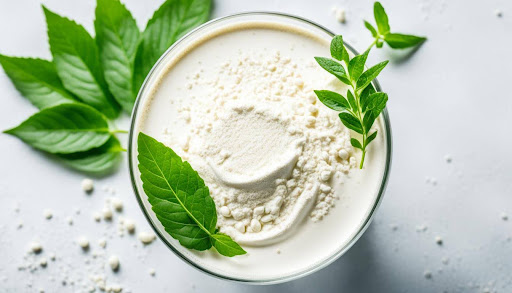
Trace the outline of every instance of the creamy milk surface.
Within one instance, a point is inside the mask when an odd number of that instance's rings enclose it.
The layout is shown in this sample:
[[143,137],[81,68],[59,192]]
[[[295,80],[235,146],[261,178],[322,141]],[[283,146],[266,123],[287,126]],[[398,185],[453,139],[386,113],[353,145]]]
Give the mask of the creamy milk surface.
[[136,179],[137,187],[153,220],[166,238],[180,253],[200,267],[226,277],[250,280],[265,280],[281,278],[302,272],[327,260],[345,247],[364,225],[376,202],[386,164],[387,146],[383,122],[380,117],[373,126],[380,133],[368,149],[364,170],[358,169],[361,154],[350,146],[350,132],[341,123],[336,112],[329,109],[316,99],[313,90],[323,88],[345,93],[343,85],[316,64],[313,57],[329,55],[330,37],[314,35],[301,28],[269,22],[247,22],[218,27],[192,41],[180,45],[162,63],[148,83],[145,93],[141,98],[135,124],[135,133],[142,131],[167,145],[197,170],[208,186],[216,205],[219,231],[228,234],[247,251],[246,255],[229,258],[218,255],[214,250],[200,252],[184,248],[167,234],[154,215],[144,195],[140,178]]

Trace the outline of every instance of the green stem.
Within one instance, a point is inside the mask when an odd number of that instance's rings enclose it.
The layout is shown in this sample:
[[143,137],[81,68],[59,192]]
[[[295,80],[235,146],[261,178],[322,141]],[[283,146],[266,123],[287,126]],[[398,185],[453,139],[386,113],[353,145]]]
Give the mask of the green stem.
[[359,168],[360,166],[360,169],[362,169],[364,164],[365,156],[366,152],[365,147],[362,151],[362,155],[360,164]]
[[118,133],[128,133],[128,131],[127,130],[123,130],[117,129],[119,130],[115,130],[109,131],[113,134]]
[[380,38],[380,36],[379,36],[377,37],[376,37],[372,43],[367,49],[367,51],[374,47]]

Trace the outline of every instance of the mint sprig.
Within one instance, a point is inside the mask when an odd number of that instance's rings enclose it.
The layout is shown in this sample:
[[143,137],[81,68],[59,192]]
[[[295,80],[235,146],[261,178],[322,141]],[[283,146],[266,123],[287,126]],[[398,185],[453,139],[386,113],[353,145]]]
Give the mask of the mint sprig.
[[155,214],[167,232],[183,246],[190,249],[205,250],[215,247],[220,254],[230,257],[247,253],[241,247],[226,234],[220,233],[216,230],[217,217],[215,205],[208,188],[196,171],[192,168],[188,162],[182,160],[171,148],[167,147],[153,138],[143,133],[138,134],[138,154],[139,168],[144,190]]
[[121,154],[124,150],[113,133],[126,132],[110,130],[109,121],[118,117],[120,110],[131,113],[136,96],[145,77],[159,57],[181,36],[208,19],[211,7],[211,0],[168,0],[156,11],[144,32],[140,33],[136,23],[131,14],[119,0],[97,0],[94,26],[96,34],[95,39],[79,24],[55,13],[43,6],[48,28],[48,37],[53,61],[29,58],[9,57],[0,54],[0,64],[19,92],[41,111],[28,119],[19,126],[5,132],[15,136],[39,150],[51,153],[66,165],[83,172],[104,174],[108,169],[112,170],[120,160]]
[[390,61],[384,61],[366,69],[366,61],[373,46],[382,47],[383,40],[392,48],[408,48],[422,43],[427,38],[410,35],[391,33],[387,14],[379,2],[374,3],[374,14],[377,25],[377,29],[365,20],[364,24],[371,32],[375,40],[364,53],[350,58],[349,53],[344,45],[342,36],[338,35],[333,37],[330,47],[331,58],[314,57],[318,64],[324,69],[349,87],[345,95],[327,90],[318,90],[314,91],[320,101],[329,108],[339,112],[339,117],[342,123],[349,129],[357,133],[356,137],[351,137],[351,146],[361,150],[362,154],[359,167],[363,168],[368,146],[377,136],[377,130],[371,131],[372,126],[385,107],[388,99],[387,93],[377,92],[371,83]]
[[403,49],[417,46],[427,40],[427,38],[419,36],[396,33],[391,33],[389,23],[388,16],[384,8],[380,2],[374,2],[374,16],[377,27],[377,29],[371,24],[365,20],[364,23],[365,27],[369,30],[374,38],[373,42],[370,46],[370,48],[375,45],[379,48],[383,47],[383,42],[386,42],[391,48],[396,49]]

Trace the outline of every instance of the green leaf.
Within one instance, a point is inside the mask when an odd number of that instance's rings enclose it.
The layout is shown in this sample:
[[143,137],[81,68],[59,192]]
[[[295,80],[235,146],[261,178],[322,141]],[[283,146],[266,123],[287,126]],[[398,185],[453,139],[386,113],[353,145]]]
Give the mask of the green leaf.
[[119,112],[119,107],[108,90],[104,79],[98,54],[98,50],[95,41],[83,27],[75,22],[60,16],[43,7],[48,27],[48,35],[50,46],[57,72],[65,88],[74,94],[85,103],[95,108],[110,118],[116,118]]
[[104,174],[113,170],[118,165],[122,158],[121,153],[125,151],[121,146],[117,138],[116,139],[113,135],[105,144],[97,148],[92,149],[88,151],[69,154],[62,154],[58,156],[63,163],[68,166],[75,169],[86,173],[99,174]]
[[367,111],[368,106],[371,102],[371,100],[369,98],[370,95],[374,93],[375,93],[375,89],[371,83],[361,92],[360,96],[360,100],[361,112],[364,113]]
[[385,93],[380,92],[376,92],[376,93],[371,94],[368,99],[370,101],[368,105],[368,109],[372,110],[377,117],[383,110],[386,106],[387,101],[389,96]]
[[368,134],[374,122],[378,116],[374,111],[367,111],[364,115],[363,119],[363,123],[364,129],[365,134]]
[[332,39],[330,47],[331,55],[334,59],[336,59],[340,61],[344,61],[349,62],[349,58],[348,53],[345,48],[343,43],[343,39],[341,35],[337,35]]
[[348,90],[347,93],[347,98],[351,107],[353,111],[358,111],[359,108],[354,96],[351,90]]
[[348,128],[358,133],[363,134],[362,126],[360,122],[357,118],[346,112],[343,112],[339,114],[339,117],[343,124]]
[[75,98],[64,88],[56,72],[54,64],[48,61],[40,59],[25,58],[11,57],[0,55],[0,63],[18,91],[24,96],[33,104],[40,109],[64,103],[71,103],[76,102]]
[[139,43],[140,33],[135,20],[123,4],[118,0],[97,0],[96,17],[94,24],[96,33],[96,42],[98,46],[102,65],[106,82],[115,99],[122,107],[126,111],[130,114],[137,94],[137,90],[133,88],[134,68],[134,62],[137,48]]
[[366,145],[370,144],[376,137],[377,135],[377,130],[375,131],[369,136],[368,137],[366,141]]
[[378,29],[379,33],[382,35],[389,33],[390,29],[388,18],[388,17],[383,7],[380,2],[375,2],[374,5],[374,15]]
[[424,42],[427,38],[418,36],[401,34],[395,33],[390,33],[384,36],[384,41],[392,48],[397,49],[401,49],[413,47],[418,45]]
[[156,62],[167,49],[177,40],[192,29],[208,20],[211,7],[211,0],[167,0],[153,15],[149,21],[142,36],[142,40],[137,50],[135,62],[135,71],[134,88],[137,92],[148,73]]
[[361,150],[363,150],[363,148],[361,144],[357,139],[353,138],[352,137],[350,141],[352,146]]
[[192,169],[188,162],[183,162],[179,156],[170,148],[143,133],[139,133],[138,140],[138,152],[139,168],[144,190],[157,217],[168,233],[185,247],[190,249],[205,250],[215,246],[219,253],[229,256],[236,255],[233,245],[224,236],[216,234],[216,227],[217,217],[215,204],[209,194],[209,190],[196,171]]
[[390,61],[384,61],[380,63],[379,63],[365,71],[359,78],[357,82],[356,89],[358,91],[363,89],[373,81],[384,68],[388,63]]
[[331,59],[322,57],[315,57],[315,59],[320,66],[328,72],[330,73],[336,77],[344,83],[350,85],[350,81],[347,76],[344,67],[339,63]]
[[376,38],[378,36],[378,32],[376,30],[369,22],[365,21],[364,22],[365,27],[369,30],[374,38]]
[[232,240],[231,237],[225,234],[221,233],[217,233],[217,234],[212,235],[212,239],[213,245],[219,253],[225,256],[232,257],[237,255],[241,255],[246,254],[246,251],[241,248],[239,244]]
[[370,50],[366,50],[363,54],[355,56],[350,62],[348,67],[349,71],[349,74],[352,81],[357,81],[363,72],[364,70],[366,61]]
[[350,109],[350,106],[347,100],[341,95],[335,92],[330,91],[326,90],[316,90],[314,91],[320,101],[325,105],[331,109],[337,111],[342,111],[348,109]]
[[107,121],[103,115],[94,109],[84,104],[73,103],[71,104],[62,104],[52,107],[44,109],[30,117],[18,126],[5,132],[21,139],[25,142],[34,147],[47,152],[66,154],[85,151],[101,146],[111,137]]

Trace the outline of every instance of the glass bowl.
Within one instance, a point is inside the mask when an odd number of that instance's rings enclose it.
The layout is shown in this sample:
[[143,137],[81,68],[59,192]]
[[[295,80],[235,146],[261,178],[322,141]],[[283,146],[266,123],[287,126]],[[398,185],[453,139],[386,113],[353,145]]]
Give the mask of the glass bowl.
[[[143,190],[138,169],[137,150],[137,125],[140,115],[142,100],[147,97],[156,81],[156,77],[163,71],[167,60],[174,54],[179,54],[179,50],[197,38],[214,29],[227,24],[241,24],[252,21],[266,21],[299,27],[305,29],[317,35],[331,38],[335,35],[325,28],[311,21],[299,17],[279,13],[259,12],[251,12],[232,15],[212,20],[193,30],[172,45],[161,57],[156,63],[146,78],[140,90],[132,113],[128,149],[129,167],[131,180],[136,198],[145,216],[158,236],[168,248],[184,261],[199,270],[212,276],[227,280],[255,284],[270,284],[279,283],[299,278],[320,270],[333,262],[346,252],[361,236],[368,227],[382,199],[385,190],[391,164],[392,143],[390,123],[388,113],[385,108],[381,115],[381,119],[383,126],[386,150],[385,167],[373,205],[369,210],[366,217],[360,224],[357,231],[349,241],[327,259],[305,269],[292,274],[273,278],[257,279],[241,278],[215,272],[196,262],[180,251],[175,245],[179,245],[164,229],[154,214]],[[354,54],[358,54],[349,44],[344,45]],[[378,82],[374,79],[373,84],[378,91],[381,91]]]

